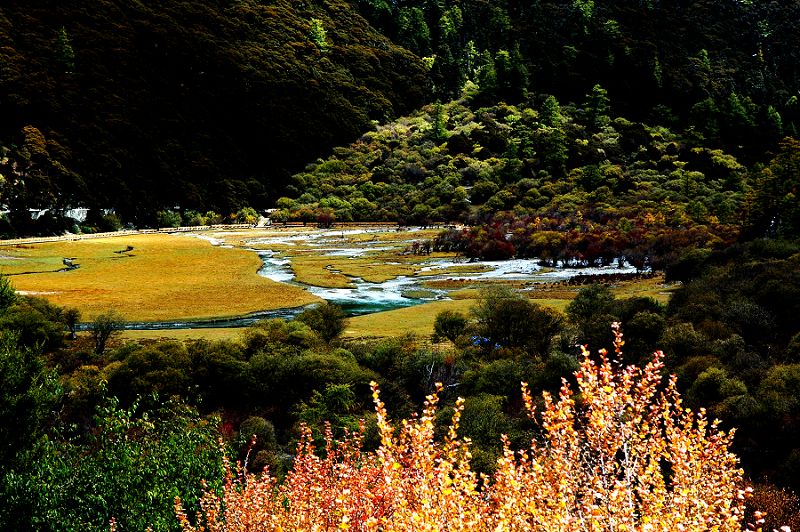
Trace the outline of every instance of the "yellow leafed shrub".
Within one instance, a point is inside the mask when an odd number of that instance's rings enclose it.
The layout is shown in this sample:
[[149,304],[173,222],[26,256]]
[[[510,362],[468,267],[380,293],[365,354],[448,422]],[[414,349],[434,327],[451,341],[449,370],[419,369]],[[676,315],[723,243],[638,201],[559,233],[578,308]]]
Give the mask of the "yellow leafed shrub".
[[[308,429],[298,447],[293,469],[281,484],[269,475],[229,474],[222,494],[206,492],[194,526],[176,500],[177,515],[185,532],[304,531],[342,530],[415,532],[432,531],[731,531],[757,528],[763,520],[757,511],[749,525],[742,512],[750,488],[745,488],[736,456],[729,451],[734,433],[721,431],[706,419],[704,412],[695,413],[683,407],[673,379],[662,380],[662,354],[658,352],[647,366],[619,368],[602,352],[598,363],[585,351],[574,391],[565,381],[557,399],[545,393],[543,410],[539,416],[542,432],[526,452],[512,452],[507,441],[493,478],[480,477],[470,469],[469,441],[456,436],[463,403],[459,398],[450,430],[444,441],[434,440],[434,419],[439,393],[429,396],[421,415],[405,421],[395,431],[373,383],[381,446],[373,453],[360,452],[361,433],[335,443],[329,433],[324,458],[316,455]],[[531,396],[523,383],[523,396],[530,416],[535,415]],[[616,326],[618,354],[624,344]]]

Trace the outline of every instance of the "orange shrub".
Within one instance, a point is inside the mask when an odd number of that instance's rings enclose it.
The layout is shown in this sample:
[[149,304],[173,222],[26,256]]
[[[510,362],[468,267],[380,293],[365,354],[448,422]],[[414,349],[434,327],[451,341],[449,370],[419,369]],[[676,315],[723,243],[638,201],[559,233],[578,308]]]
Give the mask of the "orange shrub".
[[[663,382],[661,352],[645,368],[618,368],[602,351],[599,363],[592,360],[585,349],[575,392],[565,381],[557,400],[546,394],[540,419],[541,435],[526,452],[513,452],[507,443],[493,478],[478,477],[470,468],[469,440],[456,437],[463,402],[459,398],[448,436],[441,442],[434,440],[434,416],[439,395],[428,396],[422,415],[404,421],[395,431],[373,384],[381,445],[375,453],[361,453],[359,432],[335,443],[329,433],[324,458],[316,455],[308,429],[299,445],[293,469],[280,485],[266,471],[262,476],[229,473],[222,495],[206,492],[194,527],[176,500],[177,515],[185,532],[304,531],[348,530],[369,531],[675,531],[730,531],[757,528],[763,520],[757,511],[752,524],[746,524],[743,513],[746,494],[737,458],[729,451],[733,434],[718,430],[717,422],[709,423],[702,410],[698,415],[683,407],[673,377]],[[523,383],[523,395],[530,415],[534,415],[531,397]],[[624,342],[616,326],[618,354]]]

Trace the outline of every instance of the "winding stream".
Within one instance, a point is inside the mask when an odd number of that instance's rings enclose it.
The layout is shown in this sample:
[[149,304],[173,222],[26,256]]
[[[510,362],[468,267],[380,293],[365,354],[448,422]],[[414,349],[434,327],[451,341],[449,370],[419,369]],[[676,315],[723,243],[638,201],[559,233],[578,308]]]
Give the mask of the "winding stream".
[[[317,255],[335,257],[362,257],[369,252],[397,249],[397,244],[390,246],[378,240],[361,242],[358,247],[346,247],[341,240],[345,236],[386,230],[355,229],[351,230],[319,230],[300,234],[252,239],[246,242],[246,249],[258,254],[263,264],[257,274],[274,281],[296,285],[327,301],[340,305],[348,315],[353,316],[412,306],[430,301],[450,299],[449,290],[424,286],[429,281],[465,281],[498,280],[535,282],[551,282],[565,280],[580,274],[587,275],[614,273],[634,273],[636,269],[626,264],[615,264],[605,267],[582,267],[560,266],[556,268],[542,267],[536,259],[516,259],[504,261],[473,261],[433,258],[421,259],[422,268],[416,276],[400,276],[381,283],[369,282],[359,278],[351,278],[352,286],[347,288],[325,288],[304,284],[297,281],[291,266],[291,254],[285,252],[287,246],[302,245],[306,253],[310,249]],[[219,327],[244,327],[264,318],[292,318],[304,309],[300,307],[265,311],[239,317],[192,321],[152,322],[133,322],[126,325],[127,329],[158,330]],[[470,273],[455,273],[446,270],[468,264],[476,272]],[[220,240],[202,235],[196,235],[215,245],[230,247]],[[403,233],[408,235],[408,243],[413,242],[414,229]],[[283,254],[268,248],[282,246]]]

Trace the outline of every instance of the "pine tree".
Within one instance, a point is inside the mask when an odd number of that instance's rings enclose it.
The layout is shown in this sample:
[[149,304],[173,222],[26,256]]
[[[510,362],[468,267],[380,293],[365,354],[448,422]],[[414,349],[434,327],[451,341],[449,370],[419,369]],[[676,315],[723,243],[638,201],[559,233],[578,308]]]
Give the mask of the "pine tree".
[[540,114],[540,122],[544,125],[550,127],[557,127],[561,122],[562,118],[560,105],[558,101],[554,96],[550,95],[544,102]]
[[585,107],[588,123],[590,127],[597,128],[604,126],[609,122],[610,101],[607,95],[607,91],[597,83],[592,89],[591,93],[587,97]]
[[494,60],[488,50],[485,50],[481,55],[481,64],[478,73],[478,84],[480,88],[481,94],[490,97],[494,96],[498,87],[498,78]]
[[327,33],[321,20],[317,18],[312,18],[310,21],[310,28],[309,37],[323,54],[329,50],[329,45],[327,39]]
[[16,291],[8,278],[4,275],[0,274],[0,311],[4,310],[11,306],[17,299]]
[[404,7],[400,9],[398,21],[398,43],[420,56],[428,55],[431,50],[431,37],[430,30],[425,18],[425,13],[418,7]]
[[437,141],[440,141],[445,139],[447,135],[444,110],[443,105],[438,101],[434,106],[433,118],[432,133],[433,138]]
[[59,31],[56,42],[56,59],[60,65],[64,68],[64,72],[71,73],[75,71],[75,54],[64,26]]
[[516,43],[513,53],[511,55],[511,84],[514,90],[517,101],[526,98],[529,82],[529,74],[523,55],[522,55],[519,43]]
[[504,50],[500,50],[496,53],[494,62],[498,89],[498,94],[504,101],[510,101],[513,89],[512,84],[512,66],[511,57],[508,51]]
[[431,72],[431,77],[435,85],[435,91],[437,95],[447,99],[453,98],[461,89],[465,80],[464,72],[461,66],[455,59],[448,45],[443,44],[438,47],[432,67]]
[[766,110],[767,118],[767,127],[770,132],[776,137],[780,137],[783,133],[783,125],[781,116],[775,108],[771,105],[769,105]]

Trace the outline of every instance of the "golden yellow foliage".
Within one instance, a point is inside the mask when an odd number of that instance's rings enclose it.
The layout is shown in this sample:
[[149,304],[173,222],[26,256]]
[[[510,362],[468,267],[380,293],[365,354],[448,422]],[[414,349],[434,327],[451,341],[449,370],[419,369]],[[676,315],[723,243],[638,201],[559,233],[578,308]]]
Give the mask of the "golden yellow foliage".
[[[734,433],[722,431],[701,412],[684,408],[672,377],[664,382],[661,352],[645,368],[617,366],[602,351],[596,363],[584,348],[584,360],[577,374],[577,390],[573,390],[565,381],[557,399],[545,393],[543,412],[535,417],[541,424],[541,434],[525,452],[514,452],[507,441],[493,478],[480,477],[470,469],[469,440],[456,436],[463,403],[459,398],[448,435],[442,442],[434,440],[434,422],[438,393],[428,396],[422,413],[393,428],[374,383],[373,388],[381,444],[374,454],[360,451],[361,432],[335,443],[329,433],[324,457],[317,456],[307,429],[299,446],[293,469],[281,484],[269,475],[229,474],[222,495],[206,491],[194,526],[177,500],[176,509],[184,531],[310,531],[339,530],[416,532],[427,531],[732,531],[757,528],[763,520],[758,511],[749,525],[744,518],[744,502],[750,490],[745,488],[736,456],[729,451]],[[535,416],[531,396],[523,384],[523,396],[530,415]],[[619,353],[624,342],[617,328],[616,348]]]

